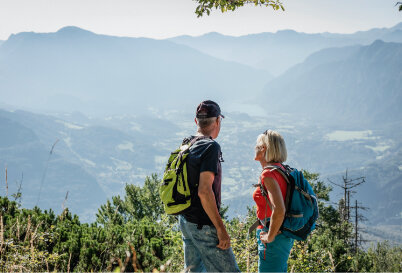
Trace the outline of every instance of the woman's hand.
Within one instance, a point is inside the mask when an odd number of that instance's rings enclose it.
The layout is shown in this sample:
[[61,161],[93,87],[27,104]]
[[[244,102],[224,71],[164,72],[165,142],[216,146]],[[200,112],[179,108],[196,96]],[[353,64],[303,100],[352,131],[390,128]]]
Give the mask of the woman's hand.
[[264,242],[264,244],[273,242],[276,236],[277,234],[278,236],[281,232],[282,231],[278,231],[278,233],[274,235],[271,234],[264,231],[261,231],[260,235],[260,239],[263,244]]

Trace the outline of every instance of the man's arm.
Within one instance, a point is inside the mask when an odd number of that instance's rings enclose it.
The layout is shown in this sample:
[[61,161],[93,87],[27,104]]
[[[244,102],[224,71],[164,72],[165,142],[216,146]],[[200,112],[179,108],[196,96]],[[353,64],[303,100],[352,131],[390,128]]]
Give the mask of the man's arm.
[[212,187],[215,175],[213,172],[208,171],[200,172],[200,178],[198,190],[198,195],[201,201],[202,206],[212,222],[215,227],[217,231],[217,235],[219,240],[218,248],[223,249],[228,249],[230,246],[230,238],[226,230],[216,205],[215,196]]

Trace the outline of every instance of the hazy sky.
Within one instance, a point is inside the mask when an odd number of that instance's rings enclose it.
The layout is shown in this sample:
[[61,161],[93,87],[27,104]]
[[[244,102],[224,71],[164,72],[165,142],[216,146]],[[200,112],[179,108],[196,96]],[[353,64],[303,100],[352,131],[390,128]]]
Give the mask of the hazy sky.
[[283,0],[286,11],[273,11],[272,8],[248,6],[233,12],[222,13],[216,9],[209,17],[197,18],[195,14],[196,2],[188,0],[43,0],[0,0],[0,41],[8,38],[10,34],[24,31],[47,32],[53,32],[65,26],[77,26],[97,33],[121,36],[163,38],[185,34],[198,35],[213,31],[236,36],[252,33],[267,32],[273,32],[283,29],[293,29],[297,31],[312,33],[323,32],[350,33],[361,30],[365,30],[376,27],[390,27],[402,21],[402,14],[395,6],[396,0]]

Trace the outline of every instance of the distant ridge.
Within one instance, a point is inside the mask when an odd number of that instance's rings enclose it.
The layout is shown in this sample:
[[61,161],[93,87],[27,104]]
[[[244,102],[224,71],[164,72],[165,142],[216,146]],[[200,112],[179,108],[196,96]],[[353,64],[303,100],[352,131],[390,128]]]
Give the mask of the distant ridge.
[[370,44],[377,39],[381,39],[387,42],[402,42],[402,23],[400,23],[390,28],[378,28],[365,31],[360,31],[350,34],[324,33],[307,33],[297,32],[293,30],[280,30],[274,33],[268,32],[246,35],[237,37],[224,35],[214,32],[195,37],[187,36],[180,36],[169,39],[170,41],[192,47],[202,52],[221,59],[238,62],[252,66],[256,68],[264,69],[273,75],[277,76],[284,72],[291,67],[301,62],[311,54],[319,50],[330,47],[341,47],[359,44],[364,45]]
[[11,42],[16,40],[18,41],[22,41],[26,39],[33,39],[33,40],[58,37],[65,37],[63,38],[72,37],[84,37],[90,35],[98,35],[90,31],[85,30],[81,28],[73,26],[67,26],[60,29],[56,32],[43,33],[33,32],[22,32],[15,34],[11,34],[7,41]]
[[278,30],[274,32],[264,32],[247,34],[238,36],[234,36],[220,33],[221,32],[211,32],[205,33],[201,35],[181,35],[170,38],[167,38],[173,40],[183,38],[219,37],[233,38],[254,37],[259,36],[259,37],[275,35],[276,34],[301,34],[315,36],[336,36],[353,37],[357,35],[357,34],[362,35],[366,35],[370,36],[374,33],[380,33],[378,34],[388,33],[393,31],[397,31],[402,30],[402,21],[394,26],[389,28],[384,27],[382,28],[374,28],[367,30],[357,31],[353,33],[348,33],[324,32],[311,33],[301,32],[290,29],[286,29]]
[[0,95],[4,98],[6,103],[22,107],[36,107],[42,109],[65,111],[76,110],[88,113],[140,113],[149,108],[158,108],[163,109],[172,104],[190,99],[196,102],[206,97],[222,100],[228,97],[234,101],[243,101],[248,98],[246,90],[260,90],[272,77],[269,73],[237,63],[221,60],[202,53],[192,48],[165,40],[157,40],[145,38],[134,38],[100,35],[75,27],[70,26],[53,33],[43,33],[25,32],[12,35],[0,48]]

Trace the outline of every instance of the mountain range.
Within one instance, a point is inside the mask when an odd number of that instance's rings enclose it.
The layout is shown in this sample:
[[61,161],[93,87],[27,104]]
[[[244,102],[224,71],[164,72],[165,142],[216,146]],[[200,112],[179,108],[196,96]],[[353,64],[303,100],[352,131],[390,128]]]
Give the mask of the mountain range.
[[74,27],[65,27],[54,33],[20,33],[12,36],[0,46],[0,96],[6,99],[7,103],[27,108],[42,109],[57,111],[66,111],[77,110],[92,114],[123,113],[140,114],[149,108],[161,108],[168,109],[176,103],[183,104],[188,101],[196,102],[207,96],[214,97],[219,100],[229,97],[234,101],[243,99],[246,89],[260,90],[270,77],[266,72],[233,62],[221,60],[199,52],[191,48],[170,42],[143,38],[127,38],[99,35]]
[[253,34],[237,37],[227,36],[217,33],[209,33],[198,37],[184,36],[180,36],[169,39],[179,44],[187,45],[202,52],[221,59],[233,61],[249,65],[253,67],[263,69],[276,76],[281,74],[291,67],[303,61],[311,54],[319,50],[330,47],[341,47],[360,44],[361,45],[367,45],[372,43],[378,39],[388,42],[402,42],[402,23],[400,23],[391,28],[379,28],[366,31],[361,31],[351,34],[343,34],[323,33],[311,34],[298,32],[291,30],[282,30],[275,33],[263,33]]

